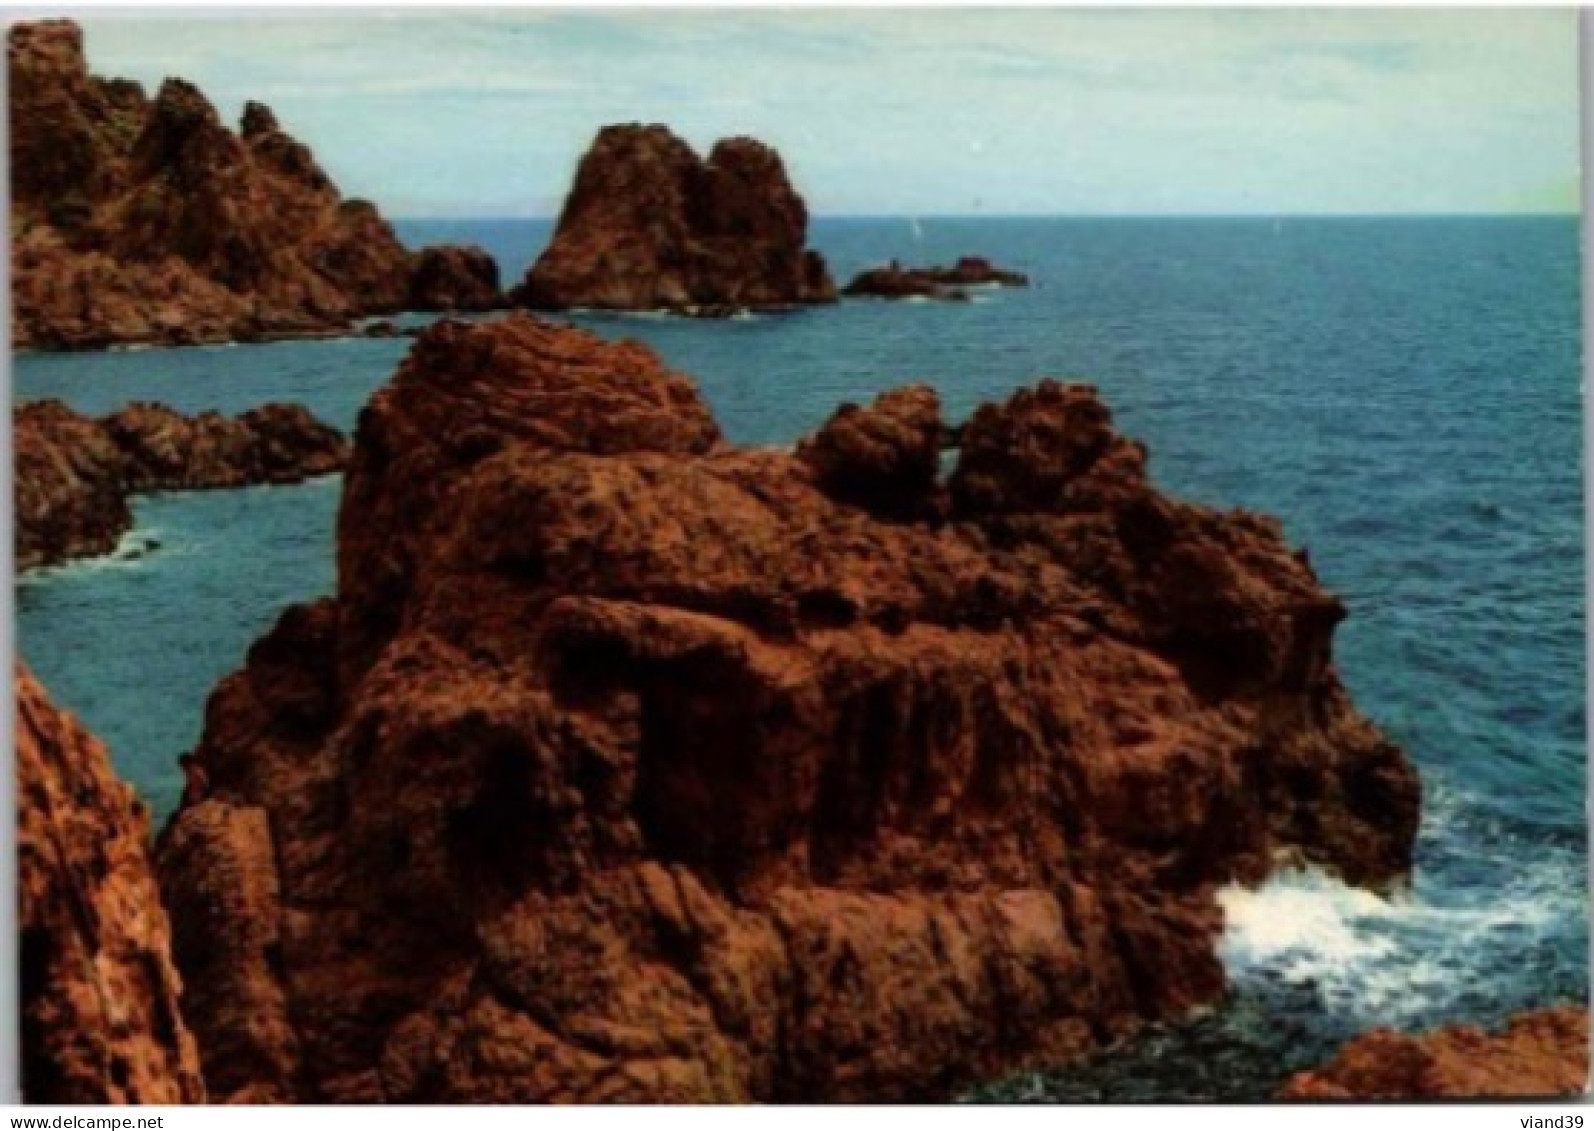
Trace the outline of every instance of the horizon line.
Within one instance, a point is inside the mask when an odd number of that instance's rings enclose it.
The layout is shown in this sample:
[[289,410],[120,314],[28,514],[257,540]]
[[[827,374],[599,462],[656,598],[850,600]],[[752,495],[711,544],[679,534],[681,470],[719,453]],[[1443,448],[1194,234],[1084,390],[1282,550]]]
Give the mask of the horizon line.
[[[1039,220],[1242,220],[1265,221],[1347,219],[1376,220],[1467,219],[1582,219],[1582,210],[1505,210],[1500,211],[1372,212],[1265,212],[1243,213],[1200,212],[1182,213],[1171,212],[1119,213],[1063,212],[1053,213],[1031,212],[990,213],[982,212],[941,213],[927,212],[856,212],[810,214],[809,221],[840,220]],[[409,221],[557,221],[559,215],[491,212],[467,213],[395,213],[389,219]]]

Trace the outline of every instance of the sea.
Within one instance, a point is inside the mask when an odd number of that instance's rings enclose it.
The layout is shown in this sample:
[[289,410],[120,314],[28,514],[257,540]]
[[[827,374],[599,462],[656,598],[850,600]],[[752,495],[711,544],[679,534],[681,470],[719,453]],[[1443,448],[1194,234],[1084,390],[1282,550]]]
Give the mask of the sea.
[[[1307,870],[1223,893],[1228,997],[1200,1015],[1144,1033],[1083,1062],[981,1084],[968,1099],[990,1101],[1265,1100],[1292,1071],[1320,1062],[1348,1036],[1381,1025],[1412,1031],[1463,1020],[1490,1026],[1520,1008],[1587,999],[1589,984],[1579,222],[1557,218],[906,218],[816,219],[810,236],[840,279],[887,259],[933,264],[976,253],[1032,275],[1031,289],[976,291],[970,303],[852,301],[790,314],[703,321],[648,314],[570,316],[601,336],[640,338],[698,382],[731,440],[790,445],[844,403],[911,380],[935,384],[953,420],[1044,375],[1088,381],[1100,387],[1121,429],[1149,444],[1154,479],[1179,498],[1273,512],[1352,613],[1337,636],[1337,663],[1360,708],[1411,754],[1425,783],[1424,811],[1411,890],[1384,899]],[[54,696],[109,742],[117,766],[163,817],[181,790],[175,759],[198,739],[208,692],[287,605],[332,591],[337,478],[297,486],[150,495],[135,502],[136,528],[114,555],[23,575],[16,589],[19,649]],[[14,396],[57,399],[100,414],[137,399],[232,413],[272,400],[298,401],[345,430],[409,348],[407,340],[342,340],[14,357]],[[426,220],[396,224],[410,245],[449,240],[483,244],[515,280],[546,244],[551,225],[539,220]]]

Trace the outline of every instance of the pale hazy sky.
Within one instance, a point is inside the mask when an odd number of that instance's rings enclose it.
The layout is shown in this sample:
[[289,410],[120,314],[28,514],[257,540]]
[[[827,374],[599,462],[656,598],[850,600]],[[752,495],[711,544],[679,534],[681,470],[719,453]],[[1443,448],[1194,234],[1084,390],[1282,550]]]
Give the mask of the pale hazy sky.
[[194,80],[232,121],[247,98],[268,102],[349,194],[373,197],[389,215],[544,215],[557,212],[576,160],[598,126],[615,121],[665,121],[702,150],[718,136],[747,132],[777,145],[815,214],[1469,212],[1575,209],[1578,183],[1577,15],[1571,10],[987,10],[845,11],[526,12],[437,16],[83,17],[91,68],[156,84],[167,74]]

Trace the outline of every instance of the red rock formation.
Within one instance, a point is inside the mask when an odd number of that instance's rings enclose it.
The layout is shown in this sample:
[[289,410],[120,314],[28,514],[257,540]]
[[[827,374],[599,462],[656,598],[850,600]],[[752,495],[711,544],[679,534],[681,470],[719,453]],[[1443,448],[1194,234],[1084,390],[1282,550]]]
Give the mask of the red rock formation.
[[412,270],[407,307],[412,310],[457,312],[494,310],[506,306],[506,300],[501,290],[497,263],[483,249],[473,246],[444,246],[425,249],[416,255]]
[[23,347],[90,348],[118,342],[188,343],[343,331],[353,316],[399,310],[412,294],[412,275],[420,265],[435,275],[437,254],[415,260],[368,201],[344,200],[306,147],[282,131],[269,108],[250,102],[237,134],[227,129],[200,90],[178,79],[168,79],[150,101],[136,83],[95,78],[88,73],[80,28],[68,20],[15,24],[10,31],[14,343]]
[[975,417],[950,492],[925,471],[939,422],[928,390],[907,390],[839,416],[798,455],[727,447],[697,392],[646,349],[517,316],[496,325],[434,327],[363,414],[340,517],[338,596],[291,610],[212,696],[198,756],[213,793],[173,818],[159,861],[196,1028],[213,1093],[313,1100],[872,1100],[947,1097],[966,1081],[1076,1054],[1148,1019],[1178,1015],[1222,992],[1215,885],[1263,877],[1276,853],[1292,850],[1361,882],[1384,882],[1406,871],[1416,822],[1417,780],[1400,753],[1356,713],[1330,662],[1330,633],[1342,611],[1266,518],[1175,504],[1147,484],[1142,449],[1117,436],[1092,390],[1045,383]]
[[1491,1034],[1471,1025],[1451,1026],[1423,1036],[1404,1035],[1380,1028],[1349,1043],[1326,1066],[1294,1076],[1279,1095],[1284,1100],[1362,1099],[1367,1100],[1567,1097],[1583,1093],[1589,1085],[1589,1015],[1585,1007],[1564,1006],[1518,1014],[1504,1030]]
[[903,267],[895,261],[884,267],[870,269],[857,274],[841,293],[848,296],[866,296],[893,299],[920,297],[947,300],[968,300],[964,287],[979,286],[1028,287],[1028,277],[1020,273],[998,268],[982,257],[961,257],[953,267]]
[[920,384],[886,392],[869,408],[844,404],[818,433],[800,443],[796,455],[812,469],[816,485],[830,497],[862,507],[880,516],[898,516],[907,519],[932,517],[945,511],[944,493],[937,488],[940,454],[949,437],[941,419],[939,397],[932,388]]
[[16,563],[19,570],[110,551],[132,524],[127,495],[141,491],[232,487],[261,483],[290,483],[342,469],[348,454],[347,438],[297,405],[272,404],[229,418],[209,411],[190,418],[162,405],[137,403],[99,420],[82,416],[56,400],[19,405],[13,412],[13,442],[15,455]]
[[20,666],[14,675],[17,703],[18,868],[21,965],[21,1067],[24,1098],[29,1102],[59,1104],[200,1102],[204,1095],[194,1043],[179,1011],[180,982],[170,960],[168,919],[161,906],[147,848],[148,816],[130,787],[115,778],[103,745],[52,704],[33,677]]
[[665,126],[611,125],[601,130],[581,162],[551,243],[511,298],[534,309],[559,310],[575,307],[676,310],[770,308],[835,301],[835,289],[821,256],[806,250],[807,208],[790,183],[778,153],[754,139],[737,137],[716,143],[706,162]]

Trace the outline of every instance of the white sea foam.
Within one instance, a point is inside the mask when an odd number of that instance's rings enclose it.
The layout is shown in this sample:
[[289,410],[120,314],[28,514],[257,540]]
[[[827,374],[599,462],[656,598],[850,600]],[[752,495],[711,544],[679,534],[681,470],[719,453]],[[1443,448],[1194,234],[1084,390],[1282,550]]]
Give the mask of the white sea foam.
[[1328,1007],[1348,1007],[1366,996],[1368,977],[1398,957],[1398,944],[1387,927],[1401,909],[1377,895],[1347,886],[1321,872],[1307,870],[1279,873],[1255,890],[1231,885],[1218,894],[1225,918],[1225,931],[1218,951],[1232,981],[1270,977],[1294,985],[1317,986]]
[[[1521,957],[1546,939],[1568,930],[1586,911],[1586,888],[1573,853],[1511,853],[1513,862],[1485,868],[1480,878],[1490,890],[1443,890],[1419,877],[1415,890],[1385,897],[1348,885],[1318,870],[1294,869],[1278,872],[1255,890],[1232,885],[1218,893],[1226,922],[1218,953],[1233,984],[1280,983],[1313,989],[1326,1011],[1365,1025],[1414,1023],[1458,1008],[1494,979],[1511,976]],[[1442,822],[1455,816],[1447,807],[1436,807],[1432,819]]]
[[124,533],[112,551],[98,556],[76,559],[55,565],[39,567],[18,575],[16,583],[20,586],[28,586],[115,569],[120,570],[141,568],[147,558],[163,541],[160,528],[140,527]]
[[581,307],[572,307],[568,313],[578,316],[611,319],[624,319],[650,321],[664,321],[678,316],[667,308],[649,309],[616,309]]

